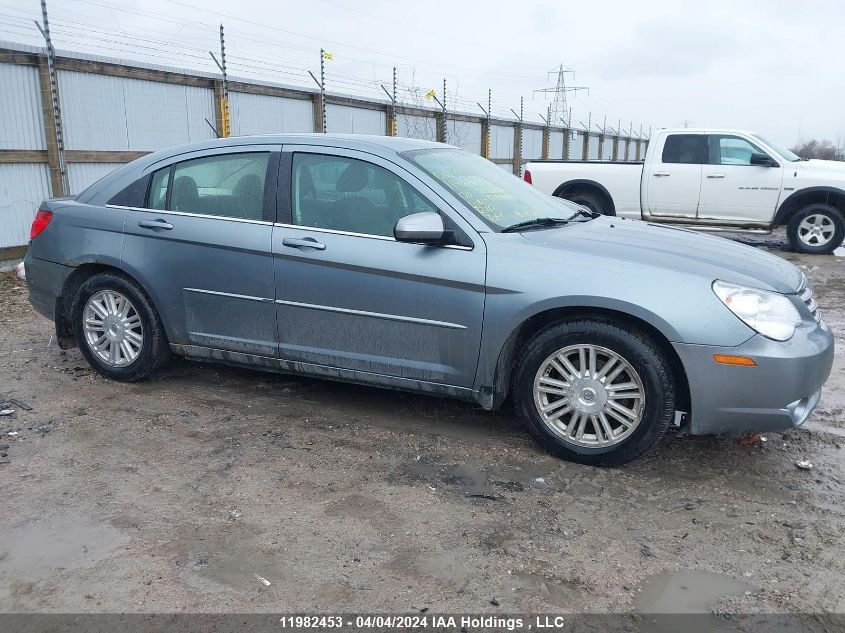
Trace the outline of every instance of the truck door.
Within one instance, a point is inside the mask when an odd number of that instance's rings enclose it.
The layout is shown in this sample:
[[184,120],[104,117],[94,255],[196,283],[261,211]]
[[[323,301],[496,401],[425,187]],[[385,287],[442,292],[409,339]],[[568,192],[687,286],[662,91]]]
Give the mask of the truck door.
[[707,156],[706,134],[701,133],[667,134],[662,148],[656,146],[652,161],[645,167],[643,189],[645,204],[650,215],[689,218],[695,218],[697,214],[702,176],[702,168]]
[[780,162],[746,138],[730,134],[708,135],[709,157],[708,165],[704,165],[698,218],[719,220],[767,223],[771,221],[780,195],[784,170]]

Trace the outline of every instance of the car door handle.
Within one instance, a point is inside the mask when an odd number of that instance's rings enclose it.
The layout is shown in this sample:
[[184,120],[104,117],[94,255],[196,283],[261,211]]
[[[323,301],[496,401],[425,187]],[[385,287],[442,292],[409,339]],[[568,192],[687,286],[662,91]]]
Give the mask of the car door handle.
[[173,224],[170,223],[162,219],[157,219],[155,220],[142,220],[138,222],[138,226],[142,228],[155,229],[170,230],[174,228]]
[[725,178],[725,174],[719,173],[710,173],[712,174],[707,174],[707,178]]
[[281,243],[285,246],[295,248],[301,248],[306,247],[321,251],[326,249],[325,244],[318,242],[313,238],[309,237],[303,238],[284,238]]
[[668,171],[655,171],[654,173],[653,171],[653,176],[658,177],[665,177],[670,176],[670,172]]

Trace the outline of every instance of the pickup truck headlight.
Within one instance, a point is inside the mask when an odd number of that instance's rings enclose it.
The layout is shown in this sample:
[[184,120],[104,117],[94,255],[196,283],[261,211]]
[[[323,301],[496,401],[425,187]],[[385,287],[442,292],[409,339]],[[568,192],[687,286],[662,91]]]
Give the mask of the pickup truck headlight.
[[764,336],[779,341],[785,341],[791,338],[801,321],[801,316],[791,301],[783,294],[750,288],[718,280],[715,280],[712,286],[714,292],[728,309],[751,328]]

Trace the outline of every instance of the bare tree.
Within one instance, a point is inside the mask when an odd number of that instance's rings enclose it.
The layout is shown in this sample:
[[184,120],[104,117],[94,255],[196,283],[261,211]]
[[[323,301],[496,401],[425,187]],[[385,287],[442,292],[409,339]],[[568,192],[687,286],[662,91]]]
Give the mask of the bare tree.
[[804,159],[816,159],[845,161],[845,145],[840,138],[835,142],[825,139],[822,140],[813,139],[799,143],[790,150]]

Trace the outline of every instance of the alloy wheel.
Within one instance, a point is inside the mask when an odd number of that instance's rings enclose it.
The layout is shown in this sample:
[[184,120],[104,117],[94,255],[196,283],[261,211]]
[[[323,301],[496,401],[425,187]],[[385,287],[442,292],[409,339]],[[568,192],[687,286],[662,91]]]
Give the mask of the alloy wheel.
[[810,246],[817,247],[827,245],[834,236],[836,227],[834,221],[829,216],[822,214],[811,214],[804,218],[800,223],[798,227],[798,235],[802,242]]
[[621,442],[630,436],[641,422],[645,403],[645,393],[641,377],[626,359],[608,348],[585,344],[567,346],[551,354],[540,366],[534,381],[534,401],[543,423],[554,433],[568,443],[581,447],[596,448],[612,446]]
[[83,328],[88,347],[102,362],[112,367],[124,367],[132,364],[138,357],[142,348],[144,333],[140,315],[130,300],[121,293],[111,290],[101,290],[92,295],[88,300],[83,311]]

